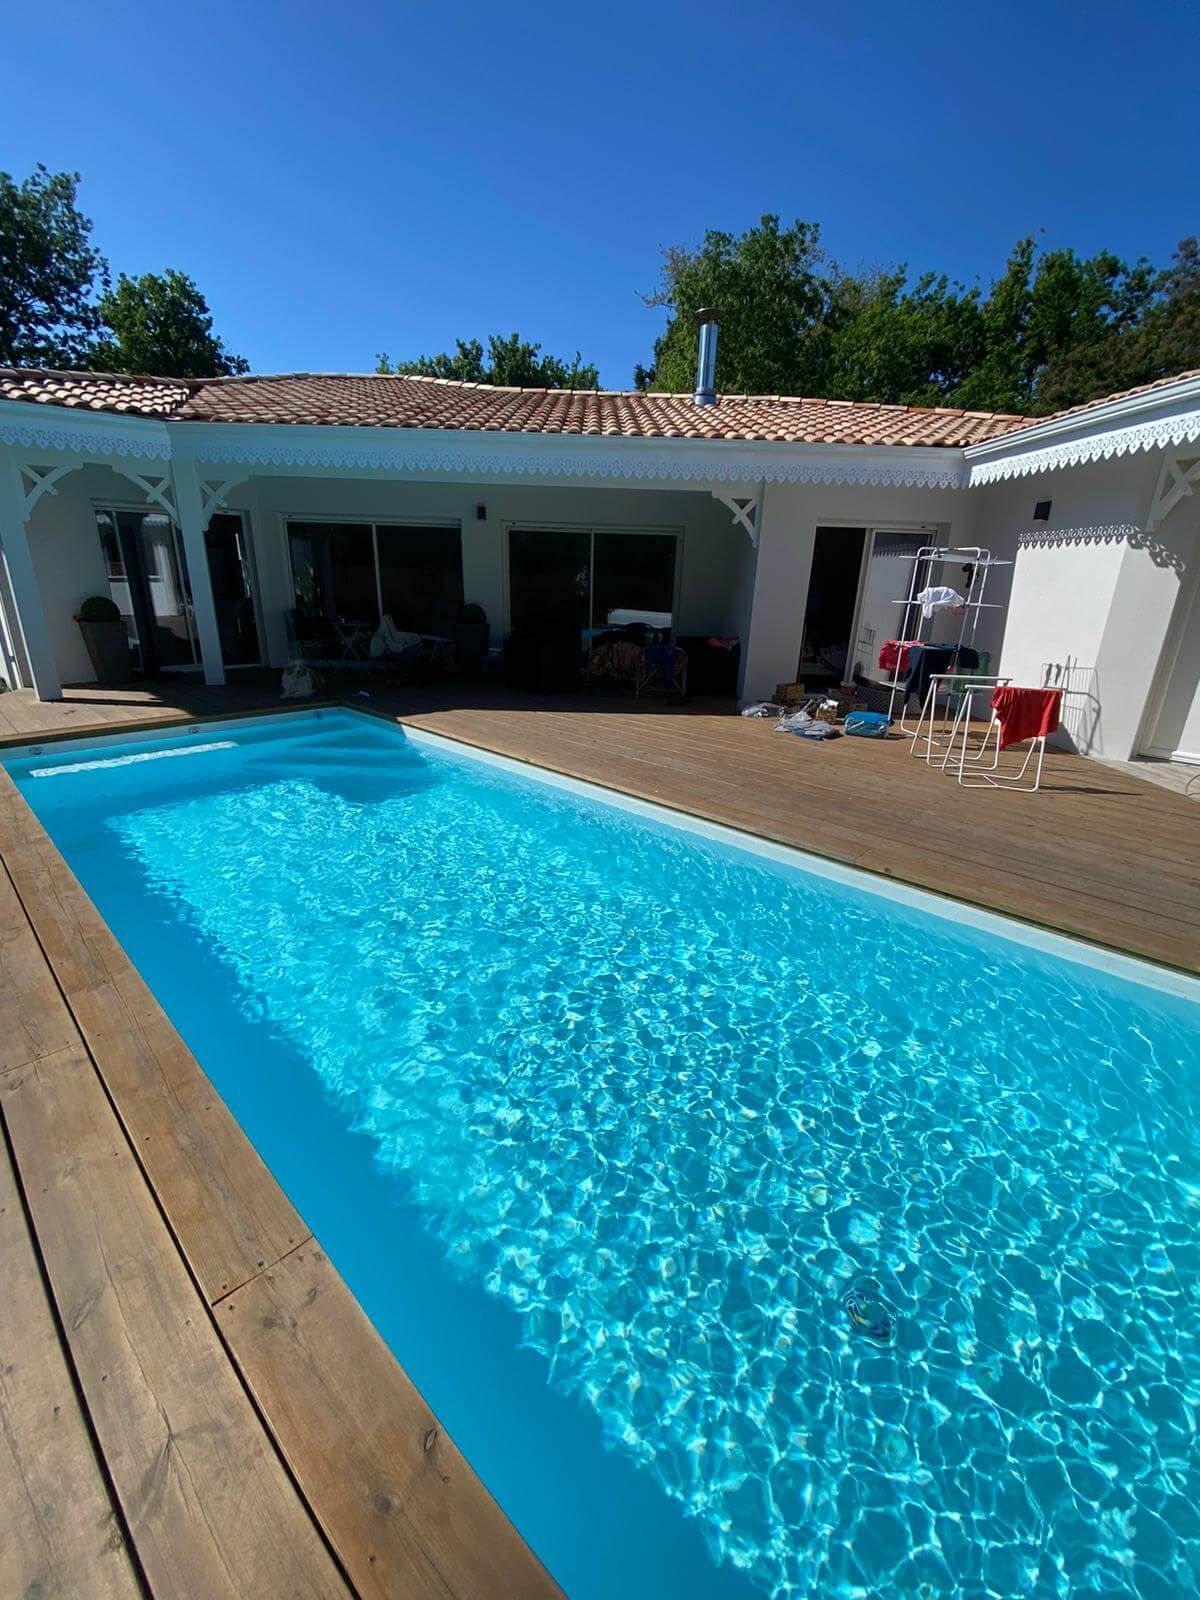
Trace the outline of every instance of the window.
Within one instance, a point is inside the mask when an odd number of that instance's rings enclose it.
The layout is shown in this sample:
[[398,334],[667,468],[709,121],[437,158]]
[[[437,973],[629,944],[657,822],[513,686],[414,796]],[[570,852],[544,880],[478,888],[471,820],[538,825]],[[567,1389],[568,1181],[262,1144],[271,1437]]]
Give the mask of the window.
[[509,593],[512,628],[564,624],[584,632],[603,630],[614,612],[672,615],[675,602],[677,535],[673,533],[608,532],[573,529],[513,529],[509,536]]
[[379,615],[372,528],[369,524],[289,523],[289,537],[297,608],[334,622],[378,625]]
[[513,630],[561,625],[583,630],[588,626],[590,578],[590,534],[585,531],[512,529],[509,536],[509,577],[511,625]]
[[297,521],[287,524],[296,608],[305,618],[377,628],[382,608],[402,630],[431,634],[449,634],[463,599],[461,536],[458,527],[414,526],[395,524],[314,523]]
[[673,534],[636,534],[599,532],[594,534],[592,585],[592,628],[604,627],[613,611],[636,611],[671,615],[674,610],[676,538]]
[[382,607],[401,631],[445,636],[451,633],[464,598],[462,574],[461,534],[458,528],[379,525],[376,529]]

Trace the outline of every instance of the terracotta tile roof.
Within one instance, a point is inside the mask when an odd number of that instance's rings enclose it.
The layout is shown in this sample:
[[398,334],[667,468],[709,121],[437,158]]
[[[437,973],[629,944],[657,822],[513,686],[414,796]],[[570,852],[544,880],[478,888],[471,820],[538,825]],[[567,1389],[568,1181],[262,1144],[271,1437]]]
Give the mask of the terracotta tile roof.
[[220,379],[197,389],[178,413],[179,418],[231,422],[301,423],[622,437],[883,445],[962,445],[1002,434],[1025,419],[957,410],[865,404],[781,396],[719,396],[717,406],[698,408],[689,395],[505,388],[410,376],[349,376],[298,374],[282,377]]
[[0,398],[60,406],[227,423],[335,425],[558,434],[582,436],[882,445],[960,446],[994,437],[1023,422],[1023,418],[945,408],[922,408],[776,396],[720,396],[718,405],[699,409],[688,395],[506,388],[411,376],[310,374],[201,380],[177,380],[0,368]]
[[83,372],[62,372],[43,369],[0,368],[0,399],[155,417],[171,416],[186,400],[190,391],[183,380]]
[[[258,424],[329,425],[554,434],[580,436],[848,445],[962,448],[1012,434],[1052,419],[994,413],[783,396],[720,395],[715,407],[697,408],[689,395],[506,388],[414,376],[309,374],[191,380],[0,368],[0,399],[194,421]],[[1184,374],[1056,414],[1064,417],[1165,386],[1196,374]]]
[[1081,413],[1142,395],[1192,379],[1200,378],[1200,369],[1191,369],[1138,386],[1111,394],[1088,402],[1061,410],[1046,417],[1028,419],[1024,426],[1029,426]]

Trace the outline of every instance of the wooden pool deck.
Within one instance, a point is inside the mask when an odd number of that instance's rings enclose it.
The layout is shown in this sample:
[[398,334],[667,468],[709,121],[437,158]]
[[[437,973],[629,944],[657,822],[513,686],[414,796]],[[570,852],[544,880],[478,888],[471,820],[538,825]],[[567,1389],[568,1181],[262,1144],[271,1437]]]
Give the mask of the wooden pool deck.
[[[235,1122],[6,776],[0,786],[0,1589],[19,1596],[338,1596],[537,1600],[559,1592],[438,1425]],[[1200,809],[1181,796],[1074,756],[1051,755],[1043,792],[1031,797],[959,788],[911,758],[900,742],[807,745],[708,705],[666,710],[651,701],[522,698],[496,687],[449,684],[433,689],[372,691],[365,708],[1184,970],[1200,972]],[[0,695],[0,742],[30,742],[278,708],[276,677],[242,676],[222,691],[184,682],[125,691],[79,690],[46,707],[25,694]]]

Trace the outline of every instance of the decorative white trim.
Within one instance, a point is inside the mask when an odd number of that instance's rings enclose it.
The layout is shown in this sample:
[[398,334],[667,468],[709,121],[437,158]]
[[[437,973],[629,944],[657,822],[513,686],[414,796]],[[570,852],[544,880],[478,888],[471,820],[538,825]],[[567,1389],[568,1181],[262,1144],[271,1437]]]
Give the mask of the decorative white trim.
[[74,469],[74,463],[46,466],[29,463],[18,463],[17,468],[24,509],[24,519],[26,523],[38,501],[46,494],[56,495],[58,481]]
[[[438,473],[478,481],[526,478],[753,485],[772,483],[934,488],[960,488],[966,480],[963,451],[940,447],[817,445],[722,440],[586,437],[463,430],[433,430],[303,425],[174,423],[158,419],[85,412],[33,403],[0,402],[0,441],[24,454],[54,452],[111,463],[121,459],[193,461],[205,482],[234,484],[256,469],[397,473]],[[204,474],[203,467],[242,467],[236,478],[225,472]]]
[[818,446],[699,440],[648,440],[512,434],[507,436],[469,431],[267,425],[224,426],[192,423],[170,427],[176,453],[203,465],[234,463],[255,467],[410,473],[438,472],[470,479],[563,478],[749,484],[776,482],[959,488],[964,482],[962,450],[904,447]]
[[178,523],[179,519],[175,501],[174,485],[169,473],[150,475],[139,474],[126,466],[114,470],[120,470],[124,476],[140,487],[147,498],[160,506],[174,522]]
[[201,513],[202,525],[207,528],[213,514],[218,510],[226,507],[228,495],[246,479],[246,474],[242,473],[227,478],[214,480],[201,479],[199,483],[201,498]]
[[1200,409],[1162,416],[1128,427],[1086,432],[1040,448],[1021,449],[1017,439],[994,441],[967,449],[968,486],[972,487],[1118,457],[1142,451],[1176,448],[1200,440]]
[[159,419],[83,411],[45,405],[0,401],[0,443],[25,451],[50,451],[102,457],[166,460],[171,456],[171,444],[165,426]]
[[1200,456],[1189,460],[1182,455],[1166,456],[1161,467],[1146,526],[1148,532],[1156,529],[1161,521],[1185,498],[1190,496],[1200,488]]
[[733,525],[742,527],[749,537],[752,547],[758,549],[763,486],[760,484],[756,493],[751,496],[742,496],[725,493],[715,488],[710,491],[713,497],[731,511]]

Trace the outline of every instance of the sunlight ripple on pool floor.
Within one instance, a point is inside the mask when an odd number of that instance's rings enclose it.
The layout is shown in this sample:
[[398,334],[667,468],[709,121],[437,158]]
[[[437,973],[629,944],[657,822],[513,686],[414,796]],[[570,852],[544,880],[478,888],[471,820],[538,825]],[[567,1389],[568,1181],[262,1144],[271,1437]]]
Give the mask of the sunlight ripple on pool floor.
[[[607,1435],[703,1524],[711,1549],[776,1595],[1179,1595],[1200,1575],[1200,1479],[1194,1433],[1200,1366],[1196,1296],[1200,1178],[1193,1100],[1194,1040],[1174,1017],[1140,1013],[1083,968],[956,940],[951,929],[801,876],[776,874],[730,852],[448,757],[404,757],[392,782],[360,794],[351,770],[202,795],[111,820],[151,880],[236,969],[245,1008],[290,1035],[421,1211],[454,1268],[509,1304],[553,1381],[595,1410]],[[842,1302],[865,1273],[896,1315],[890,1342],[862,1337]]]

